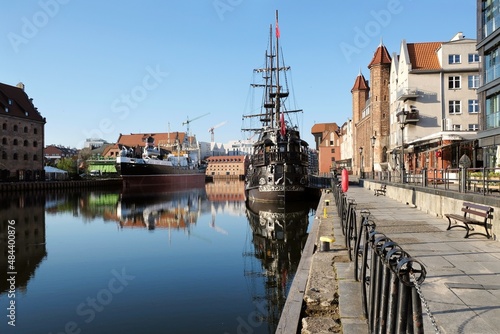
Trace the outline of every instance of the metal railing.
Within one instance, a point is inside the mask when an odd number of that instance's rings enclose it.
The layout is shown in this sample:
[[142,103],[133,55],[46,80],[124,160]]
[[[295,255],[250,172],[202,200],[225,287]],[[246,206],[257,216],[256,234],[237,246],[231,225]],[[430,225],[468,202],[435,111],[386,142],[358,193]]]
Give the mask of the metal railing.
[[475,193],[487,196],[500,196],[500,168],[457,168],[427,169],[416,169],[406,170],[403,177],[401,177],[401,171],[385,171],[367,172],[363,173],[363,178],[390,183],[403,183],[416,185],[426,187],[456,191],[466,193]]
[[[356,222],[356,205],[353,199],[348,199],[337,182],[333,187],[333,193],[341,224],[350,261],[354,261],[354,277],[361,285],[361,299],[364,316],[367,320],[370,333],[424,333],[422,304],[426,307],[426,313],[431,316],[422,294],[421,286],[426,276],[426,270],[422,263],[413,258],[396,243],[385,235],[376,231],[376,225],[370,218],[370,212],[366,210],[360,210],[361,221],[358,229]],[[435,325],[436,333],[440,332]]]

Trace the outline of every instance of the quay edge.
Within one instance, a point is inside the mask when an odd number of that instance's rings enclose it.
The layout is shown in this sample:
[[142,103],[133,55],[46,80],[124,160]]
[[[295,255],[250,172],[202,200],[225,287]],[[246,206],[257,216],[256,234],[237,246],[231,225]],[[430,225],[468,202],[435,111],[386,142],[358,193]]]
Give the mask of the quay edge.
[[0,193],[13,192],[23,192],[30,191],[51,190],[68,189],[91,188],[117,188],[122,186],[122,178],[112,178],[110,179],[102,179],[82,180],[48,181],[19,182],[4,182],[0,183]]
[[[342,333],[342,326],[340,322],[338,292],[337,275],[334,264],[348,262],[347,252],[341,245],[341,236],[334,236],[333,221],[336,217],[333,195],[330,190],[324,189],[321,194],[313,224],[310,229],[309,235],[303,250],[301,258],[275,333],[316,333],[326,329],[334,333]],[[331,245],[330,251],[320,251],[320,237],[328,237],[335,240]],[[360,325],[366,327],[366,322],[360,319]]]

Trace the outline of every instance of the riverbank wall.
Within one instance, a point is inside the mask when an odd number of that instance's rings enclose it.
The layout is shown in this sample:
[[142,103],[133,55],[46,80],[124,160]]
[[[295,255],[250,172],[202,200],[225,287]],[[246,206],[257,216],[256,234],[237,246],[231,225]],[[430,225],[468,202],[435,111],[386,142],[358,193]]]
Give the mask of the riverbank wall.
[[0,193],[15,192],[37,191],[42,190],[76,189],[93,188],[111,188],[109,187],[117,188],[122,186],[122,178],[113,178],[111,179],[101,179],[79,180],[57,181],[44,181],[22,182],[8,182],[0,183]]

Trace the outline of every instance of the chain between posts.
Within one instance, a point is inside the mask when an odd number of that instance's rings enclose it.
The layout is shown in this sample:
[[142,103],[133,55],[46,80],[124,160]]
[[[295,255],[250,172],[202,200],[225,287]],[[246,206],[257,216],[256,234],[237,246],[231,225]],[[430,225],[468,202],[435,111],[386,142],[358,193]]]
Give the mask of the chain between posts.
[[412,280],[417,292],[419,295],[423,305],[430,320],[434,328],[436,334],[441,334],[441,333],[438,327],[435,319],[431,311],[430,310],[428,303],[423,294],[420,284],[414,274],[413,271],[410,271],[409,274]]

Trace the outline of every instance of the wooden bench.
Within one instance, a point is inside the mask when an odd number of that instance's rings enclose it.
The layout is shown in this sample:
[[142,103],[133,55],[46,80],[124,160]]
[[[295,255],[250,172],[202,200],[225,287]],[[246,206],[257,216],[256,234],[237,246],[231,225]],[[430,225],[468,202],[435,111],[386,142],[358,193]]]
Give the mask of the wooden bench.
[[384,184],[378,189],[374,189],[375,193],[374,194],[375,196],[384,195],[385,197],[386,191],[386,184]]
[[[463,213],[463,215],[459,214],[445,214],[449,222],[447,230],[456,227],[461,227],[466,229],[467,231],[465,238],[467,238],[472,235],[477,234],[486,236],[487,238],[491,238],[491,235],[488,230],[488,219],[491,219],[492,217],[493,208],[486,206],[468,202],[464,202],[461,210]],[[469,225],[477,225],[481,226],[485,228],[485,233],[478,232],[470,233],[470,231],[474,231],[474,227]],[[457,222],[461,222],[465,225],[460,225],[456,224]],[[455,225],[452,226],[452,220],[455,221]]]

